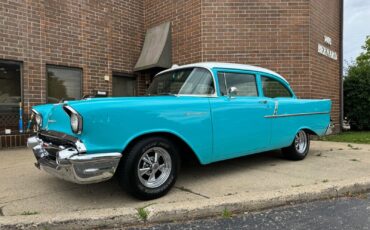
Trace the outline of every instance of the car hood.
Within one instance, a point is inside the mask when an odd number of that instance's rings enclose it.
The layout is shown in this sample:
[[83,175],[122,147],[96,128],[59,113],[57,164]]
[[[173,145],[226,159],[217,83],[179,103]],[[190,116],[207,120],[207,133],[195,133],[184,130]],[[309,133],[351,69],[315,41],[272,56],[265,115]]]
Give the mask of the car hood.
[[122,109],[127,109],[131,107],[145,107],[145,105],[160,105],[167,102],[174,103],[175,96],[142,96],[140,97],[118,97],[96,98],[90,98],[81,100],[71,101],[64,101],[63,103],[51,104],[38,105],[33,107],[34,110],[41,114],[43,118],[43,122],[42,129],[47,130],[53,130],[66,133],[71,135],[76,136],[72,131],[70,127],[70,119],[68,114],[64,111],[63,106],[67,105],[71,107],[83,116],[87,115],[90,113],[97,112],[97,110],[103,111],[107,108],[112,107],[118,107]]

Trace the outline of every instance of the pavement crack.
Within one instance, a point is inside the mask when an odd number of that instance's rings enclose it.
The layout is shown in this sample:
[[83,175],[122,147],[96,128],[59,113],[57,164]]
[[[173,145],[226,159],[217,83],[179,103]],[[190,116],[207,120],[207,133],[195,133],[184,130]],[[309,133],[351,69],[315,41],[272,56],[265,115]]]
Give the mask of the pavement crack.
[[10,200],[3,202],[0,203],[0,205],[6,204],[10,204],[10,203],[24,200],[31,199],[36,197],[45,195],[49,195],[53,193],[58,194],[56,193],[60,193],[72,190],[78,189],[78,187],[74,187],[74,188],[63,190],[53,192],[49,192],[37,194],[36,195],[28,196],[16,199]]
[[180,187],[175,186],[175,188],[179,189],[179,190],[194,194],[195,195],[197,195],[207,199],[209,199],[211,198],[207,196],[200,193],[195,192],[189,189],[182,186]]
[[[26,200],[32,198],[38,197],[39,196],[44,194],[37,194],[39,195],[30,196],[17,199],[10,200],[5,202],[0,203],[0,205],[4,204],[8,204],[14,202],[20,201],[22,200]],[[3,205],[2,207],[4,207]]]

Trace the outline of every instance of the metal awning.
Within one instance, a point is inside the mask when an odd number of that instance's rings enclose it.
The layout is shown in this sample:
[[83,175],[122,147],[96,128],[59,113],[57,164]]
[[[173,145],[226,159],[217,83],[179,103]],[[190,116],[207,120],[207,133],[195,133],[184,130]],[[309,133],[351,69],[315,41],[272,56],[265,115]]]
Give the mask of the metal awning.
[[171,49],[171,39],[170,22],[167,22],[151,28],[147,30],[145,38],[143,47],[139,58],[134,68],[134,71],[146,70],[152,68],[158,67],[163,68],[170,68],[172,64]]

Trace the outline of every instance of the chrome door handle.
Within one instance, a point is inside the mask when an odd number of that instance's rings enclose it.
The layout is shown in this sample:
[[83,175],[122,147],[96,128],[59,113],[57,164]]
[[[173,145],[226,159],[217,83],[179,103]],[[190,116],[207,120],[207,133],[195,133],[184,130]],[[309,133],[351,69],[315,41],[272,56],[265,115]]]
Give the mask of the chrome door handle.
[[267,104],[268,101],[266,100],[262,100],[258,102],[261,104]]

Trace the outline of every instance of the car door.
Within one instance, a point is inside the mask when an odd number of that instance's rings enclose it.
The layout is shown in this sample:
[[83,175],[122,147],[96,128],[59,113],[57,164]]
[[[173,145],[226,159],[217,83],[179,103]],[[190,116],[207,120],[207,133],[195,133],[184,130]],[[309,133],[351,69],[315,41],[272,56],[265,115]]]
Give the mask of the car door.
[[256,74],[252,72],[238,71],[217,71],[217,75],[219,86],[219,97],[210,98],[210,103],[213,127],[213,148],[215,160],[227,159],[261,151],[268,148],[270,139],[270,127],[271,119],[265,119],[266,115],[272,114],[274,105],[271,99],[260,97],[257,84],[258,80]]
[[261,75],[260,79],[261,79],[262,92],[264,97],[273,100],[276,105],[276,109],[273,116],[267,116],[271,121],[271,148],[278,148],[285,147],[290,145],[299,127],[299,125],[303,123],[301,120],[305,117],[299,116],[293,116],[299,113],[299,100],[297,100],[289,86],[284,82],[277,77],[265,75]]

